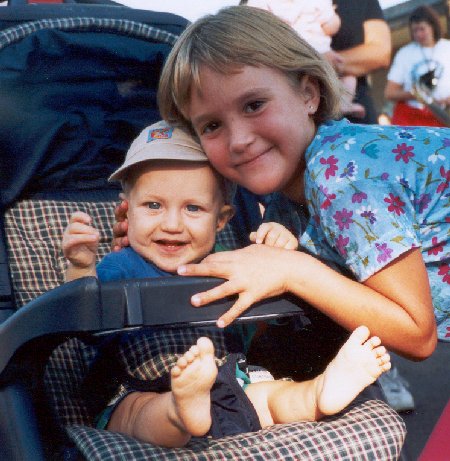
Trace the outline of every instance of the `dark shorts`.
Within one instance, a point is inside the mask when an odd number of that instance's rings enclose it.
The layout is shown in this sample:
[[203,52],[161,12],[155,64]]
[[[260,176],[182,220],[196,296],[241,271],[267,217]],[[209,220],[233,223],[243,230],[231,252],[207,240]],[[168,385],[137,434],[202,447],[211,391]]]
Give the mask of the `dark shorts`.
[[[217,438],[249,432],[259,431],[261,427],[258,416],[244,389],[249,380],[244,371],[245,367],[245,357],[241,354],[229,354],[225,363],[218,368],[218,374],[211,390],[211,409],[212,425],[206,436]],[[104,410],[97,419],[97,428],[105,429],[114,410],[125,397],[133,392],[156,392],[160,393],[170,391],[170,374],[168,373],[157,379],[150,381],[145,381],[130,379],[126,386],[127,392],[123,394]]]

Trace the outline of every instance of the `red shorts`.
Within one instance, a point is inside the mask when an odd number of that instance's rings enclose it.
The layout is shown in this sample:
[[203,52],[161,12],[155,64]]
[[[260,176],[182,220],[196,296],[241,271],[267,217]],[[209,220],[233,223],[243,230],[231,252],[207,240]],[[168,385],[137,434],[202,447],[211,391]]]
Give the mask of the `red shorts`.
[[403,102],[399,102],[395,104],[391,121],[393,125],[408,126],[426,126],[447,127],[427,108],[419,109],[411,106]]

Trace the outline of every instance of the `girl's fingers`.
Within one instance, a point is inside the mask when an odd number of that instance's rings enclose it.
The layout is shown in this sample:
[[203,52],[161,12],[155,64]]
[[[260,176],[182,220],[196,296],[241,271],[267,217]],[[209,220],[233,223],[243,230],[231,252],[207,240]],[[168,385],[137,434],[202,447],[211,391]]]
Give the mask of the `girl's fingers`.
[[122,237],[126,235],[128,231],[128,221],[129,220],[125,219],[114,223],[113,228],[113,235],[118,238]]
[[124,199],[124,197],[122,194],[121,197],[122,201],[115,207],[114,211],[115,217],[118,222],[121,222],[125,220],[127,216],[128,208],[128,201]]
[[298,242],[298,241],[293,235],[292,238],[290,238],[284,247],[285,249],[290,250],[297,250],[299,245]]
[[228,281],[208,291],[193,295],[191,299],[192,304],[197,307],[201,307],[210,304],[210,303],[239,293],[238,299],[230,309],[218,319],[217,324],[218,327],[223,328],[230,324],[250,307],[253,303],[257,301],[251,293],[247,292],[240,292],[241,290],[235,283]]
[[227,281],[207,291],[195,294],[191,297],[191,301],[194,306],[199,307],[206,305],[210,303],[224,298],[230,296],[237,294],[239,291],[239,289],[234,282]]
[[228,266],[226,259],[225,260],[226,256],[222,256],[226,253],[233,253],[231,252],[225,252],[221,253],[218,253],[211,255],[206,258],[201,262],[196,264],[189,264],[183,265],[178,267],[177,273],[180,275],[189,276],[209,276],[223,278],[228,278],[229,273]]
[[252,296],[248,293],[242,293],[239,297],[233,306],[224,314],[219,318],[216,324],[219,328],[223,328],[229,325],[237,318],[249,308],[255,301]]

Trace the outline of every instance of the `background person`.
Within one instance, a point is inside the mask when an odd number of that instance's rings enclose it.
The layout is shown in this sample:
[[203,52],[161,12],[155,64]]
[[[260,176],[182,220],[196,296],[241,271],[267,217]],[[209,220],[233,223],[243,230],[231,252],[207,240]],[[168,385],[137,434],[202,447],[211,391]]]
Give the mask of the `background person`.
[[435,11],[429,6],[420,6],[413,11],[409,18],[409,26],[412,41],[398,50],[388,74],[385,90],[385,98],[395,103],[392,120],[392,124],[410,126],[446,126],[441,120],[437,118],[424,103],[417,99],[413,86],[420,81],[426,86],[435,102],[444,109],[450,105],[450,40],[442,38],[442,34],[439,17]]
[[339,75],[353,75],[357,77],[356,97],[355,102],[361,104],[365,109],[366,114],[362,119],[349,117],[351,121],[358,123],[377,123],[377,113],[371,95],[371,90],[368,78],[369,74],[378,69],[386,68],[390,65],[391,53],[391,35],[389,27],[385,20],[378,0],[333,0],[337,13],[341,19],[341,26],[338,32],[333,36],[331,44],[334,56],[330,53],[327,57]]

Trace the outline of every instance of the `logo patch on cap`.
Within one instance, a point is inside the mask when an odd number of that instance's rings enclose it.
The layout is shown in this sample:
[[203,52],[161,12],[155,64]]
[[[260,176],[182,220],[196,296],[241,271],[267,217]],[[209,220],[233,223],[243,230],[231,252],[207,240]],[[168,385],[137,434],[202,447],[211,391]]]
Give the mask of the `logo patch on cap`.
[[168,128],[160,128],[149,131],[148,136],[147,143],[151,142],[158,139],[169,139],[172,137],[173,129],[172,127]]

